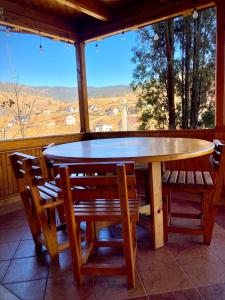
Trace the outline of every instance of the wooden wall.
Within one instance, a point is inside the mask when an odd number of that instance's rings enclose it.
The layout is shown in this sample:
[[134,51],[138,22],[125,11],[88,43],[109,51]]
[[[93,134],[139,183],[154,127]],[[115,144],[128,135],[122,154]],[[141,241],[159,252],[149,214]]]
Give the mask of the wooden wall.
[[[9,154],[15,151],[18,151],[26,153],[39,157],[39,158],[43,167],[42,148],[51,143],[59,144],[62,143],[92,139],[118,137],[147,136],[184,137],[204,139],[211,141],[215,138],[224,139],[225,141],[225,132],[222,130],[217,130],[213,129],[211,130],[186,130],[150,131],[108,132],[94,133],[78,134],[58,136],[31,138],[3,141],[0,142],[0,200],[7,196],[15,194],[17,191],[16,183],[13,177],[11,166],[8,157]],[[182,160],[166,163],[166,168],[175,169],[207,170],[209,166],[207,156],[203,156],[198,158]]]
[[23,152],[32,155],[37,156],[40,160],[42,167],[44,167],[44,162],[42,154],[42,148],[47,146],[48,144],[53,143],[57,144],[82,140],[84,138],[83,134],[75,134],[73,135],[68,135],[58,136],[31,138],[20,139],[4,141],[0,141],[0,201],[6,197],[17,193],[17,188],[15,180],[12,171],[10,163],[8,156],[11,153],[15,151]]

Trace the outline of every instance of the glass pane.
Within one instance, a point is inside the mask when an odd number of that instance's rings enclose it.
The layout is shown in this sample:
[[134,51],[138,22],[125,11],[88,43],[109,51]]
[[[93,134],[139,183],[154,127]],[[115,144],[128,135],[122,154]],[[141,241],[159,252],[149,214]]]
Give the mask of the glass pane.
[[0,139],[53,135],[78,132],[80,131],[80,125],[77,90],[76,85],[76,74],[75,51],[74,46],[34,35],[10,32],[10,29],[2,27],[0,34],[0,118]]

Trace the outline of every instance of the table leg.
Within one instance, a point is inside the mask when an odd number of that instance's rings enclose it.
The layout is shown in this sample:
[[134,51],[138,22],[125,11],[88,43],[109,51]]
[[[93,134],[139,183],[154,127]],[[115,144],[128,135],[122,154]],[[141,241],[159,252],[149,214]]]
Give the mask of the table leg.
[[150,198],[151,211],[152,221],[152,226],[153,244],[153,248],[156,249],[164,246],[163,220],[163,215],[162,194],[162,185],[161,180],[162,182],[161,173],[161,162],[153,162],[148,164],[149,180],[149,184],[150,192],[149,190]]

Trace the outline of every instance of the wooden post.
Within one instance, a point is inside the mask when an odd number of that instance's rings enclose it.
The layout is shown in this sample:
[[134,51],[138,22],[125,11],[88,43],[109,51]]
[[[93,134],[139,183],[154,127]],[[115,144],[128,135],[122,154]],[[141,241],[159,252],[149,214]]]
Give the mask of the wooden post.
[[76,54],[77,73],[78,91],[79,104],[80,116],[80,131],[85,133],[90,131],[89,121],[88,106],[88,102],[87,85],[86,76],[85,55],[85,43],[83,42],[77,42],[76,44],[75,42]]
[[150,202],[152,221],[152,226],[153,244],[153,248],[156,249],[164,246],[163,220],[163,215],[162,194],[162,188],[161,167],[161,163],[159,162],[153,162],[148,164],[149,180],[150,198]]
[[225,127],[225,0],[216,0],[217,22],[216,45],[216,86],[215,84],[216,92],[216,127],[217,129]]

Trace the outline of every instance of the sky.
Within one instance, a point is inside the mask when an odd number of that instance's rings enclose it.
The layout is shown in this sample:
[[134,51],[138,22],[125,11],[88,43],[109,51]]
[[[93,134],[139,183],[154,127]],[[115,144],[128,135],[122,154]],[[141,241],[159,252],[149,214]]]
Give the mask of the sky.
[[[6,33],[0,31],[0,81],[13,82],[17,76],[19,84],[24,84],[32,86],[66,86],[70,87],[77,86],[76,77],[76,63],[74,46],[69,44],[40,37],[36,35],[17,33]],[[96,51],[96,42],[86,44],[86,64],[87,80],[88,86],[92,86],[99,87],[113,85],[130,85],[132,78],[132,73],[134,66],[131,62],[132,55],[131,50],[135,45],[136,31],[127,32],[122,36],[121,34],[106,38],[97,42],[98,46]],[[40,42],[44,50],[40,52]]]

